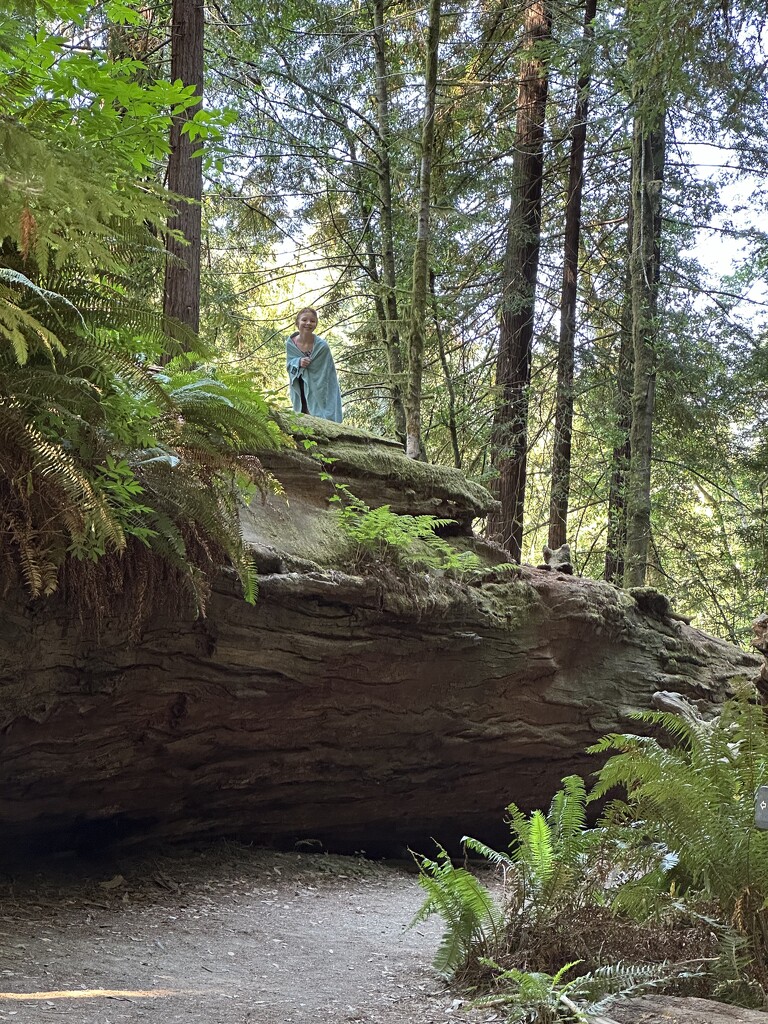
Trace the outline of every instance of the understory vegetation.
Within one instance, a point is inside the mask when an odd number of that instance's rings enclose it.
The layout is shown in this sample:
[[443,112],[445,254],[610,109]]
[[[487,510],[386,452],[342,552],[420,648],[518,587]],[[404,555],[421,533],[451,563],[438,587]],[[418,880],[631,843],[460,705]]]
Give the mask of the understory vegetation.
[[[0,127],[0,566],[5,593],[14,582],[22,583],[31,597],[47,597],[60,588],[75,606],[101,619],[120,601],[130,606],[138,624],[156,597],[203,613],[214,575],[227,563],[235,569],[246,601],[256,599],[256,573],[242,541],[239,513],[256,491],[277,486],[252,453],[276,447],[283,438],[263,397],[246,374],[213,365],[213,352],[188,325],[165,315],[153,299],[165,256],[161,240],[171,199],[152,174],[158,159],[166,152],[170,113],[188,108],[192,92],[178,83],[137,84],[134,64],[61,51],[53,67],[45,56],[63,42],[43,31],[25,36],[12,21],[0,43],[0,87],[4,99]],[[112,95],[115,103],[79,102],[80,96]]]
[[356,571],[380,572],[387,567],[401,575],[403,571],[438,570],[460,576],[481,568],[482,560],[471,551],[459,551],[437,532],[455,525],[455,521],[425,514],[416,516],[395,513],[388,504],[372,509],[345,488],[346,494],[335,493],[330,500],[340,502],[337,514],[340,530],[350,543],[350,565]]
[[[754,794],[768,776],[768,731],[764,709],[744,697],[730,700],[713,721],[702,721],[691,706],[680,715],[668,711],[639,714],[644,734],[610,734],[591,750],[606,759],[590,792],[579,776],[565,778],[548,811],[525,814],[513,804],[508,807],[509,849],[501,852],[465,836],[466,854],[484,859],[497,873],[485,884],[465,866],[456,866],[443,848],[434,859],[419,855],[420,882],[427,895],[416,920],[438,913],[446,928],[434,962],[439,973],[469,986],[480,1004],[506,1007],[507,1021],[539,1023],[574,1019],[574,1012],[606,1006],[612,997],[651,989],[708,996],[746,1006],[763,1007],[768,1003],[768,835],[754,825]],[[603,808],[595,825],[587,824],[590,804]]]

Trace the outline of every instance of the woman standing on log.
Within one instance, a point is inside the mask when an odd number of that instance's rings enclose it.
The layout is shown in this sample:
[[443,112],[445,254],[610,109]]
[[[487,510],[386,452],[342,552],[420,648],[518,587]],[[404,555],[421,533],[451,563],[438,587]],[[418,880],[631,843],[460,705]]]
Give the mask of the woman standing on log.
[[324,339],[314,333],[318,323],[318,316],[314,309],[307,307],[298,312],[295,323],[298,329],[286,342],[286,357],[293,410],[341,423],[342,419],[341,397],[337,374],[329,345]]

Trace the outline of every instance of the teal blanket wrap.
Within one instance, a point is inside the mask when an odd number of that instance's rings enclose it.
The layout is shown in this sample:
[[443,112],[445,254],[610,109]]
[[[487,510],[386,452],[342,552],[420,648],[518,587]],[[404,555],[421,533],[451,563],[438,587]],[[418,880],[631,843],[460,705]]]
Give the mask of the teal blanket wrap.
[[291,338],[286,339],[286,361],[293,409],[297,412],[302,411],[299,381],[303,382],[307,408],[310,415],[327,419],[338,423],[342,422],[342,411],[340,387],[333,359],[329,345],[321,336],[315,336],[310,365],[304,368],[300,367],[300,361],[307,355],[299,349]]

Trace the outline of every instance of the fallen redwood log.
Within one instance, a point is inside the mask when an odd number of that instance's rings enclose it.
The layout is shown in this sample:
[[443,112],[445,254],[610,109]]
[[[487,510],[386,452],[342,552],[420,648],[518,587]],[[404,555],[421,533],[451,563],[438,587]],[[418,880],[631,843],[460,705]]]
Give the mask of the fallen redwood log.
[[706,999],[657,995],[650,995],[627,1000],[613,1005],[609,1011],[616,1024],[763,1024],[766,1018],[765,1011],[754,1010]]
[[753,678],[759,670],[758,658],[677,622],[644,614],[627,594],[607,584],[524,568],[521,578],[473,585],[445,583],[417,607],[372,579],[329,572],[266,574],[256,607],[245,605],[223,579],[214,595],[207,619],[195,623],[157,614],[136,645],[129,642],[127,624],[112,621],[99,640],[56,601],[43,606],[9,602],[4,607],[0,648],[1,731],[0,738],[0,810],[3,843],[69,847],[133,836],[172,840],[201,835],[234,835],[266,842],[321,842],[332,847],[373,849],[399,843],[424,844],[432,835],[448,843],[466,832],[496,840],[505,806],[511,799],[528,808],[547,804],[562,775],[595,768],[583,749],[607,731],[628,729],[632,710],[647,707],[655,690],[675,690],[705,704],[720,701],[737,678]]
[[[262,575],[256,607],[245,605],[226,576],[219,580],[204,620],[190,621],[163,607],[154,614],[133,643],[129,616],[105,621],[99,633],[59,598],[29,604],[20,593],[5,598],[0,628],[0,843],[60,848],[131,839],[234,835],[263,842],[324,844],[339,849],[379,849],[428,842],[431,835],[449,844],[466,832],[499,842],[505,806],[512,799],[526,809],[547,804],[563,775],[596,767],[583,750],[606,732],[628,729],[632,710],[647,708],[657,690],[678,691],[704,706],[720,702],[736,681],[758,676],[760,659],[691,628],[670,614],[666,599],[652,591],[628,593],[607,584],[526,567],[519,573],[490,571],[464,582],[421,573],[357,575],[335,570],[348,556],[316,459],[301,448],[269,456],[286,493],[256,504],[245,527]],[[389,441],[305,417],[337,478],[372,507],[387,504],[399,512],[455,519],[452,542],[471,546],[471,521],[493,506],[492,496],[454,470],[413,463]]]

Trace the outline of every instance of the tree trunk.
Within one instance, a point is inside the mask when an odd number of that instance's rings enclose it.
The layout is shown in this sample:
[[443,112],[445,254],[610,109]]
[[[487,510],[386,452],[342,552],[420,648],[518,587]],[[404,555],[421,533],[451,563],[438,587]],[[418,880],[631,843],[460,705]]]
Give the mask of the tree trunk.
[[633,211],[633,233],[630,263],[632,318],[632,335],[634,366],[630,444],[630,465],[627,489],[627,536],[624,579],[627,586],[642,586],[645,581],[650,537],[652,431],[655,404],[657,317],[660,262],[661,208],[665,150],[664,114],[660,113],[650,128],[636,115],[633,137],[631,200]]
[[383,301],[386,313],[384,327],[390,386],[390,399],[395,430],[398,437],[404,444],[406,436],[406,421],[403,394],[403,361],[400,336],[400,323],[397,300],[393,216],[391,156],[391,132],[390,127],[388,73],[386,54],[384,16],[384,0],[374,0],[374,40],[376,75],[376,102],[380,148],[378,174],[380,206],[381,258],[381,280],[383,288]]
[[413,265],[413,275],[408,343],[408,382],[406,398],[406,453],[409,458],[420,459],[424,457],[421,434],[421,399],[425,337],[425,317],[428,289],[428,252],[430,233],[430,211],[432,170],[440,24],[440,0],[430,0],[425,83],[426,98],[422,130],[418,220]]
[[617,439],[612,452],[612,468],[609,493],[607,537],[604,576],[605,581],[620,585],[624,582],[624,559],[627,531],[626,487],[630,461],[630,435],[632,420],[633,357],[632,336],[631,283],[629,265],[629,255],[632,249],[633,229],[633,212],[631,201],[628,207],[627,234],[627,256],[624,299],[620,327],[620,345],[617,368],[615,406],[615,426]]
[[578,84],[572,132],[568,188],[566,204],[563,278],[562,282],[554,445],[553,454],[548,544],[555,550],[566,542],[570,486],[573,406],[574,352],[575,345],[579,247],[580,243],[584,160],[591,79],[591,43],[593,39],[597,0],[586,0],[584,19],[584,52]]
[[501,321],[497,374],[498,396],[492,435],[492,458],[498,473],[498,495],[502,510],[489,519],[488,534],[509,551],[514,560],[519,561],[521,556],[527,465],[527,426],[536,283],[539,262],[544,126],[548,88],[548,54],[540,48],[551,38],[551,0],[536,0],[527,7],[524,21],[525,47],[530,53],[522,66],[519,86],[516,141],[512,172],[512,188],[505,259],[502,278]]
[[201,101],[173,119],[170,138],[171,150],[168,167],[168,188],[182,198],[175,202],[175,213],[168,223],[169,231],[181,232],[187,244],[169,234],[166,241],[167,254],[164,293],[164,314],[183,323],[195,332],[199,330],[200,302],[202,155],[192,156],[202,147],[199,139],[193,140],[181,129],[201,107],[203,91],[203,73],[204,7],[201,0],[173,0],[171,46],[171,78],[193,86]]
[[461,451],[459,443],[456,411],[457,405],[456,390],[447,357],[442,329],[435,284],[436,278],[434,271],[430,269],[429,276],[429,284],[432,303],[435,330],[448,402],[448,426],[455,468],[461,469],[462,465]]

